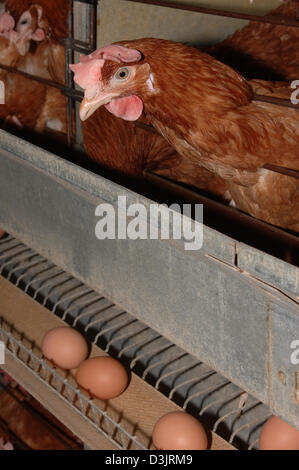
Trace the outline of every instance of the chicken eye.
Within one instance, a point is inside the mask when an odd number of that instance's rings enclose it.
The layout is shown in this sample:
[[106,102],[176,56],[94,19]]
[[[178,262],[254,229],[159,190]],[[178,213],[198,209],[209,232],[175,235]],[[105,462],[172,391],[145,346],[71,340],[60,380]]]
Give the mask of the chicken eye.
[[125,80],[129,78],[130,74],[130,70],[128,68],[124,67],[122,68],[120,68],[115,74],[115,79],[118,80]]

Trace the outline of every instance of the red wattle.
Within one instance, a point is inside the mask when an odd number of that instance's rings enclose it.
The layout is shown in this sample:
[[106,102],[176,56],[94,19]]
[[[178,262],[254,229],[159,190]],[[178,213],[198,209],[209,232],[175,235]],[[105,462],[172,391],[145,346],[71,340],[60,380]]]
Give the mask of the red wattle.
[[141,115],[143,111],[143,103],[141,99],[137,96],[131,96],[125,97],[123,98],[113,99],[109,104],[105,105],[106,109],[111,113],[117,117],[121,118],[128,121],[136,121]]

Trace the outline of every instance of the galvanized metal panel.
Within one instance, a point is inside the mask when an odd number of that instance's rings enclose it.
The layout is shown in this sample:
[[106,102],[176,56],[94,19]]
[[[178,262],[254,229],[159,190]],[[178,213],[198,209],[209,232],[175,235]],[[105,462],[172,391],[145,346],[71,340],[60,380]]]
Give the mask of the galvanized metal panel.
[[291,424],[295,424],[299,429],[299,316],[298,312],[289,311],[282,308],[277,304],[271,305],[270,324],[270,329],[271,333],[270,342],[269,371],[271,374],[269,377],[269,400],[275,413],[288,420]]
[[143,202],[147,208],[151,202],[145,198],[20,140],[1,132],[1,146],[13,150],[13,154],[4,150],[0,151],[0,224],[11,233],[85,283],[109,298],[173,342],[209,365],[280,413],[290,422],[299,427],[298,415],[290,414],[293,406],[284,404],[285,396],[277,392],[277,383],[273,380],[274,368],[279,361],[283,361],[279,348],[274,345],[273,338],[278,338],[279,327],[272,327],[271,312],[276,312],[283,325],[283,331],[292,330],[299,331],[298,306],[284,294],[268,286],[265,282],[254,279],[233,265],[237,242],[205,227],[204,248],[197,252],[185,252],[183,241],[135,240],[97,240],[94,233],[96,221],[95,208],[99,203],[108,201],[116,205],[118,195],[127,195],[129,202]]
[[[119,195],[126,196],[128,205],[135,203],[142,203],[149,211],[149,207],[153,202],[102,177],[83,169],[21,139],[11,135],[4,131],[0,130],[0,149],[9,151],[14,155],[18,155],[21,159],[33,164],[35,168],[45,170],[47,174],[59,177],[62,180],[71,183],[73,187],[82,190],[87,194],[96,196],[112,204],[116,203]],[[227,263],[234,265],[235,261],[236,244],[234,240],[218,232],[207,227],[204,227],[204,242],[203,251],[208,254]]]
[[298,268],[260,251],[242,243],[239,243],[238,248],[238,267],[243,270],[253,275],[253,276],[291,296],[295,300],[299,301],[299,270]]

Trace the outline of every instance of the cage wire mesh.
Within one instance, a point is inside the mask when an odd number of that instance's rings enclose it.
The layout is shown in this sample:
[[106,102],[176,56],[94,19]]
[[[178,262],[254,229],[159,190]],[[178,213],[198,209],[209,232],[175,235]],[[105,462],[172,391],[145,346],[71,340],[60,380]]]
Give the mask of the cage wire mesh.
[[[65,48],[65,85],[60,84],[16,69],[12,67],[8,67],[0,63],[0,70],[3,69],[22,75],[33,80],[61,90],[67,99],[67,142],[69,146],[74,148],[80,152],[84,151],[81,124],[79,116],[79,105],[84,95],[77,85],[74,84],[73,75],[69,67],[70,64],[78,60],[80,54],[88,54],[94,51],[97,46],[97,21],[100,10],[101,0],[71,0],[68,22],[69,28],[68,38],[61,40]],[[132,1],[136,3],[153,5],[165,7],[165,11],[169,8],[225,17],[279,25],[289,27],[299,28],[299,20],[287,20],[278,16],[272,17],[243,13],[216,8],[209,8],[205,6],[194,5],[183,3],[175,3],[161,0],[157,1],[153,0],[122,0],[125,1]],[[260,101],[273,103],[279,106],[284,106],[298,109],[299,105],[293,103],[288,99],[266,96],[262,94],[254,94],[254,99]],[[296,170],[285,168],[274,165],[268,166],[267,169],[276,172],[299,178],[299,172]],[[142,123],[136,122],[135,125],[151,132],[156,132],[152,127]]]
[[[200,417],[212,430],[240,449],[256,449],[261,426],[271,414],[267,407],[198,360],[191,356],[100,294],[92,290],[11,236],[6,236],[0,243],[0,274],[20,288],[69,324],[80,331],[90,340],[121,361],[141,377],[196,417]],[[150,444],[143,435],[110,417],[105,409],[79,391],[72,376],[62,375],[50,365],[26,338],[20,338],[13,329],[1,322],[1,338],[12,355],[67,402],[75,410],[91,423],[120,449],[148,449]],[[66,67],[66,82],[64,86],[22,73],[30,78],[60,89],[67,98],[67,137],[69,145],[82,148],[82,138],[78,107],[83,95],[74,83],[68,64],[78,60],[79,54],[88,54],[97,48],[97,0],[73,0],[69,15],[69,35],[63,42],[65,47]],[[298,22],[267,18],[190,6],[183,4],[175,7],[198,12],[299,27]],[[275,104],[296,107],[285,100],[277,99]],[[261,96],[256,99],[271,101],[268,97]],[[141,1],[135,0],[140,3],[158,3]]]

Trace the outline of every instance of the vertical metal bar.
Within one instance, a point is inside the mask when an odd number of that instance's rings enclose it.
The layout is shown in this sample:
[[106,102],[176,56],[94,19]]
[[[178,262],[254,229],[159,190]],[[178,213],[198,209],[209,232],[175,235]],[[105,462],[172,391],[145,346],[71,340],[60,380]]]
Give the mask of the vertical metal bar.
[[[80,41],[75,39],[74,22],[74,14],[73,7],[70,17],[69,23],[69,34],[67,48],[67,53],[68,57],[66,62],[67,72],[66,70],[67,77],[70,77],[67,86],[75,88],[74,87],[71,73],[68,66],[71,61],[74,61],[74,51],[79,49],[76,44],[82,41],[90,50],[90,52],[96,49],[97,45],[97,0],[94,0],[89,2],[85,2],[86,16],[87,19],[84,31],[84,38],[80,36]],[[76,102],[74,106],[74,100],[68,100],[68,144],[74,146],[76,145],[83,146],[82,128],[81,121],[79,118],[78,107]],[[72,113],[75,108],[75,135],[73,135],[73,125],[69,124],[73,122],[73,113],[71,116],[71,106],[70,102],[72,102]],[[83,3],[78,0],[72,0],[72,8],[75,1]],[[69,138],[70,134],[73,138]]]
[[[69,66],[73,61],[73,51],[70,45],[72,43],[70,42],[65,45],[65,66],[66,84],[69,89],[73,89],[73,80],[71,71]],[[71,97],[67,95],[67,141],[69,146],[72,146],[73,142],[73,101]],[[68,38],[71,42],[73,37],[73,0],[71,2],[69,14],[68,19],[68,27],[69,29],[68,34]]]
[[91,15],[91,20],[90,39],[90,44],[93,49],[96,49],[97,47],[97,2],[95,1],[91,8],[92,8]]

